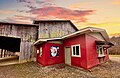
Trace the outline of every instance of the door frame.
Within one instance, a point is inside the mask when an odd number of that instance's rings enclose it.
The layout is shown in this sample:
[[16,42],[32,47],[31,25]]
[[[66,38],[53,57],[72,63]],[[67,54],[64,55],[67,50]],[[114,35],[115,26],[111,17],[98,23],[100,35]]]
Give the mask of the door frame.
[[[70,65],[71,65],[71,50],[71,46],[66,46],[64,47],[65,57],[65,64]],[[66,52],[66,48],[69,48],[70,50],[69,49],[69,54],[67,53]],[[69,63],[67,60],[66,62],[66,56],[70,58],[67,59],[69,59]]]

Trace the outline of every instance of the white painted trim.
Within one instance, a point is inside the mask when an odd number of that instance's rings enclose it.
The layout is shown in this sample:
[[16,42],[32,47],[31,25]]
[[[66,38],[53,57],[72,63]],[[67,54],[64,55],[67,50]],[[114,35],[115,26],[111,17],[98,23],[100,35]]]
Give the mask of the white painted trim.
[[[77,45],[73,45],[71,46],[72,52],[72,56],[75,57],[81,57],[81,53],[80,44],[75,44]],[[73,55],[73,47],[76,46],[74,47],[79,46],[79,55]]]
[[[102,48],[102,54],[100,54],[100,51],[99,53],[98,48],[97,49],[98,53],[97,51],[98,55],[98,57],[104,57],[105,55],[103,48],[103,45],[98,45],[96,46],[100,48]],[[100,46],[101,47],[99,47],[99,46]]]
[[61,38],[63,39],[74,35],[77,34],[88,31],[91,31],[91,29],[82,29],[84,30],[80,30],[71,34],[64,36]]
[[49,40],[54,40],[63,39],[61,38],[49,38],[45,39],[40,39],[35,42],[34,45],[40,42],[47,42]]

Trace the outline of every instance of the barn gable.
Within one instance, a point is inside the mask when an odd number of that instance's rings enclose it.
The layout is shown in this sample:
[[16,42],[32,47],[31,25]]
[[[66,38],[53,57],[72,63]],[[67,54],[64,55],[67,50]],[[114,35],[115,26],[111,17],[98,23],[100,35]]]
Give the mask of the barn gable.
[[78,30],[74,24],[69,20],[36,20],[32,23],[37,24],[39,24],[39,31],[38,35],[39,33],[38,38],[52,38],[61,37],[68,34],[78,31]]

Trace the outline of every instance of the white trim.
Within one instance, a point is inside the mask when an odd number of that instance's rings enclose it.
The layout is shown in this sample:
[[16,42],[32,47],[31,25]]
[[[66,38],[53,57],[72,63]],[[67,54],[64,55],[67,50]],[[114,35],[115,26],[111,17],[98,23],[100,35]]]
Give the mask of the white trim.
[[63,39],[61,38],[49,38],[45,39],[40,39],[35,42],[34,45],[40,42],[47,42],[49,40],[54,40]]
[[[81,57],[81,53],[80,44],[75,44],[77,45],[73,45],[71,46],[72,52],[72,56],[75,57]],[[75,46],[79,46],[79,55],[73,55],[73,47],[77,47]],[[76,50],[75,51],[76,53]]]
[[88,29],[79,30],[79,31],[73,33],[62,37],[62,39],[72,36],[76,34],[82,33],[83,32],[90,31],[92,30],[88,28]]

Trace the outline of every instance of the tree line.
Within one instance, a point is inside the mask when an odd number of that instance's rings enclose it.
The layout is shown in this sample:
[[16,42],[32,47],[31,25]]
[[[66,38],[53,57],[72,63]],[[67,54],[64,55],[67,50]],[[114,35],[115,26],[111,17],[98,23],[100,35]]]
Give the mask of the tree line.
[[110,41],[115,45],[110,48],[109,49],[109,54],[114,55],[120,55],[120,36],[115,37],[114,35],[111,39],[110,37]]

